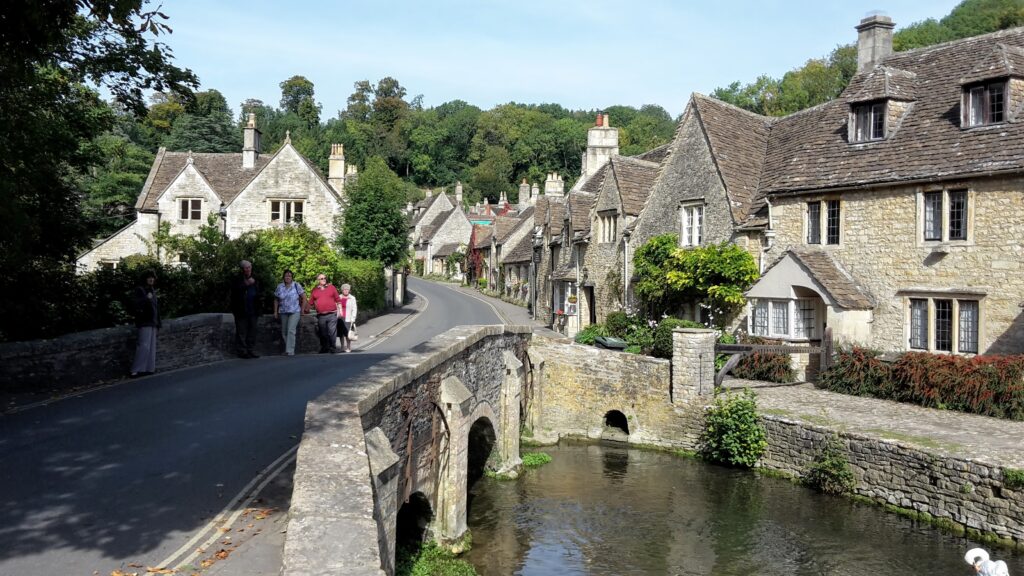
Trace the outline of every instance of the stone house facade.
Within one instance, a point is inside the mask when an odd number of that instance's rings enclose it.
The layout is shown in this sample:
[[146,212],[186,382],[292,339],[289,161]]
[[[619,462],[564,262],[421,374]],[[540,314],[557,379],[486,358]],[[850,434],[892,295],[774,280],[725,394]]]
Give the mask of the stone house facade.
[[1024,29],[1017,28],[906,52],[891,53],[892,22],[884,16],[871,16],[859,25],[859,71],[842,95],[828,103],[773,121],[759,188],[770,207],[768,258],[776,262],[750,291],[750,331],[789,340],[816,340],[827,325],[838,339],[883,350],[970,354],[1020,352],[1024,340],[1022,255],[1024,175]]
[[214,217],[227,238],[236,238],[248,231],[284,226],[301,222],[329,238],[334,236],[335,219],[343,213],[343,193],[346,179],[356,177],[354,166],[345,167],[344,153],[340,144],[332,146],[328,178],[324,179],[316,167],[296,150],[288,137],[276,153],[269,156],[260,154],[260,134],[252,114],[243,132],[244,149],[241,153],[207,153],[175,152],[160,148],[136,203],[137,219],[81,255],[78,260],[79,269],[85,271],[104,266],[115,267],[120,259],[130,255],[151,253],[168,262],[177,262],[177,254],[154,254],[152,240],[162,224],[169,224],[171,235],[194,235]]
[[[415,258],[424,262],[424,274],[445,274],[448,257],[458,252],[465,254],[473,232],[473,226],[463,207],[462,184],[457,182],[454,199],[450,199],[443,189],[437,196],[428,190],[426,197],[414,206],[410,215],[411,219],[410,240],[413,246]],[[454,277],[461,279],[465,271],[465,262],[457,270],[453,271]]]

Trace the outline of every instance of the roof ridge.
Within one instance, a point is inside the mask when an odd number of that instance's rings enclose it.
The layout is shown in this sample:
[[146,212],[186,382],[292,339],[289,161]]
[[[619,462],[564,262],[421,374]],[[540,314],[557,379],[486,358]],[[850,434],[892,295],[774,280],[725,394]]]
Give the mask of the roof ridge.
[[722,100],[696,92],[693,92],[691,98],[695,99],[701,99],[722,105],[726,107],[743,113],[765,121],[769,123],[776,121],[779,117],[760,114],[743,108]]
[[922,54],[931,51],[947,48],[954,44],[965,43],[972,41],[984,41],[996,37],[1024,33],[1024,26],[1017,26],[983,34],[956,39],[928,46],[921,47],[903,51],[895,51],[883,58],[883,62],[894,57],[909,54]]
[[621,162],[625,161],[628,163],[635,163],[648,166],[649,167],[656,167],[660,166],[660,163],[629,156],[621,156],[617,155],[611,157],[610,161],[617,161]]

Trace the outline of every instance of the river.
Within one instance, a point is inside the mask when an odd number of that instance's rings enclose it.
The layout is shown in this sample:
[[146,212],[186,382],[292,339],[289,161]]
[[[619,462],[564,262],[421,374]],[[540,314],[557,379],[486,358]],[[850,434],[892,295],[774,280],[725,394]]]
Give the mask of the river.
[[[575,575],[855,576],[878,575],[967,576],[975,573],[963,560],[965,551],[979,544],[872,506],[837,497],[823,495],[783,479],[761,477],[751,472],[718,467],[666,453],[639,451],[609,445],[563,444],[544,449],[554,460],[512,482],[483,478],[471,488],[469,522],[474,545],[466,557],[482,575],[564,576]],[[985,546],[996,559],[1006,560],[1012,576],[1024,576],[1024,554]]]

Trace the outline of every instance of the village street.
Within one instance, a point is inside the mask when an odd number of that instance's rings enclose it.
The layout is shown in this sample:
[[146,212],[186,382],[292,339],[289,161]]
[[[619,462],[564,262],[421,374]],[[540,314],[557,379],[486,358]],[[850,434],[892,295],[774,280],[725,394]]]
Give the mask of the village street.
[[[352,354],[265,357],[255,360],[234,360],[159,374],[0,416],[0,501],[5,512],[0,520],[0,576],[133,573],[146,574],[146,568],[205,567],[213,574],[278,574],[286,512],[276,505],[290,496],[290,476],[296,447],[301,437],[306,403],[330,387],[356,379],[368,367],[458,325],[502,323],[493,306],[444,286],[413,279],[409,285],[416,295],[404,309],[366,322],[361,328],[361,340]],[[232,558],[240,543],[261,532],[266,536],[251,541]]]

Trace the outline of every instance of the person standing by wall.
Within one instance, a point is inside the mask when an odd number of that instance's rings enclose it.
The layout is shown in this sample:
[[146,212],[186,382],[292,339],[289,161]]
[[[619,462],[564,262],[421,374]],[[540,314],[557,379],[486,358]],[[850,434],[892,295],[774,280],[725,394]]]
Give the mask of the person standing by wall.
[[259,358],[254,350],[255,346],[255,336],[259,311],[259,283],[253,275],[251,262],[244,260],[239,263],[240,273],[233,281],[231,285],[231,309],[234,316],[236,335],[236,344],[239,358]]
[[337,334],[337,326],[340,313],[340,296],[334,286],[328,282],[325,273],[320,273],[317,278],[319,284],[311,290],[309,302],[317,316],[318,335],[320,342],[320,353],[335,353],[335,341]]
[[155,289],[156,275],[154,271],[148,270],[143,273],[133,293],[134,312],[138,335],[135,354],[129,376],[133,378],[140,376],[155,373],[157,341],[158,330],[161,326],[157,293]]
[[339,327],[338,332],[341,337],[342,345],[345,352],[351,352],[351,331],[353,328],[356,320],[357,308],[356,298],[350,294],[351,288],[349,284],[346,283],[341,286],[342,291],[340,299],[340,309],[338,314],[339,322]]
[[293,357],[295,349],[295,335],[301,312],[305,306],[305,295],[303,287],[293,279],[293,274],[291,270],[285,270],[283,274],[283,280],[277,287],[275,291],[274,310],[274,318],[280,319],[282,337],[285,343],[285,355]]

